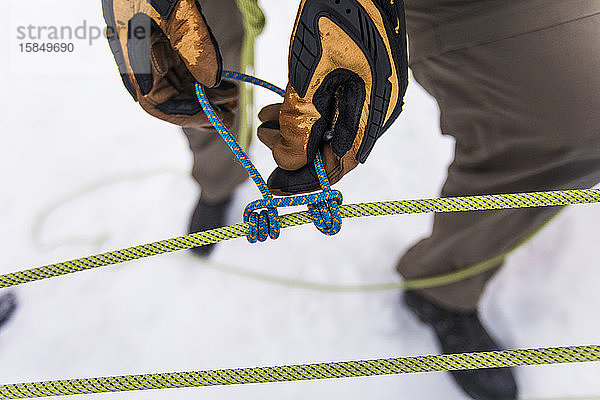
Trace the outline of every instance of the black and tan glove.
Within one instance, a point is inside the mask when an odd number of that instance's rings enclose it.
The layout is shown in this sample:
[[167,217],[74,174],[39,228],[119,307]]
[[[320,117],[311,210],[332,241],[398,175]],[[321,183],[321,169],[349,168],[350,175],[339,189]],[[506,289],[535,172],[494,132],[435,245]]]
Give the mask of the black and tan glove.
[[217,42],[205,20],[198,2],[194,0],[102,0],[102,4],[109,43],[124,83],[129,92],[145,111],[158,118],[182,126],[202,129],[211,127],[196,99],[195,81],[207,87],[207,95],[227,125],[232,125],[238,99],[238,90],[236,85],[221,80],[222,61]]
[[269,185],[276,194],[298,193],[316,190],[319,186],[312,160],[320,149],[330,182],[335,183],[360,163],[364,163],[378,138],[388,129],[401,112],[408,76],[404,5],[402,0],[302,0],[291,39],[289,61],[289,79],[284,103],[267,106],[260,113],[259,117],[263,123],[258,130],[259,139],[270,148],[278,166],[269,179]]

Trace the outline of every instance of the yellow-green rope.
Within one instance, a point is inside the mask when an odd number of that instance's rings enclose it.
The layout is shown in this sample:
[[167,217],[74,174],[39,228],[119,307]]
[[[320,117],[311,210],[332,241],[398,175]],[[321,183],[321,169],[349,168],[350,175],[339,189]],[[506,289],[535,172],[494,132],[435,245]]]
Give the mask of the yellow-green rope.
[[[208,371],[140,375],[102,378],[75,379],[58,381],[0,385],[0,398],[8,399],[156,389],[292,381],[456,370],[565,363],[600,361],[600,345],[474,353],[343,362],[275,367],[262,367]],[[595,189],[493,195],[353,204],[343,206],[341,211],[344,218],[371,216],[433,212],[453,212],[571,205],[600,202],[600,189]],[[235,225],[181,237],[133,247],[75,260],[63,262],[0,276],[0,288],[12,286],[47,278],[189,248],[204,244],[214,243],[246,235],[247,226]],[[310,216],[305,211],[281,217],[281,228],[311,223]],[[464,279],[464,276],[456,276],[451,279]],[[416,280],[411,288],[419,287]],[[425,282],[429,285],[440,282]]]
[[590,362],[600,361],[600,346],[582,346],[456,354],[339,362],[313,364],[214,370],[190,372],[163,373],[155,374],[77,379],[43,382],[0,385],[0,399],[16,399],[64,395],[86,394],[143,390],[265,383],[373,376],[488,368]]
[[[561,206],[600,202],[600,189],[573,190],[476,196],[432,199],[410,200],[354,204],[341,206],[341,214],[343,218],[437,212],[452,212],[554,206]],[[247,232],[247,225],[239,224],[184,236],[141,245],[74,260],[62,262],[3,275],[0,276],[0,288],[8,287],[76,272],[120,263],[222,241],[245,236]],[[281,229],[311,223],[311,219],[306,211],[281,216]]]
[[71,191],[52,201],[34,216],[31,232],[31,237],[34,244],[39,250],[49,251],[64,245],[71,245],[86,244],[98,249],[102,247],[109,238],[109,234],[105,233],[95,234],[94,236],[72,235],[48,242],[42,241],[42,234],[43,228],[47,220],[55,211],[68,203],[107,187],[124,183],[131,181],[152,178],[165,174],[171,174],[189,179],[190,174],[174,166],[165,166],[158,168],[122,173],[104,177],[94,181],[87,183],[83,186]]
[[[542,230],[555,217],[552,217],[536,229],[513,247],[490,258],[449,273],[429,277],[415,280],[405,280],[398,282],[393,282],[366,284],[329,284],[280,276],[217,262],[209,258],[200,259],[206,267],[216,270],[250,279],[291,287],[315,291],[339,293],[371,292],[393,290],[424,289],[451,284],[487,271],[494,268],[501,263],[514,252],[526,244]],[[174,167],[166,166],[160,168],[145,170],[105,177],[97,181],[89,183],[53,201],[40,212],[34,219],[32,231],[32,239],[38,249],[49,250],[68,244],[88,244],[99,249],[109,236],[107,233],[88,237],[73,235],[46,243],[41,241],[41,231],[46,219],[57,209],[67,203],[105,187],[133,180],[145,179],[163,174],[171,174],[189,179],[189,174]]]
[[[600,345],[442,355],[271,367],[265,367],[94,378],[0,385],[0,399],[16,399],[65,395],[88,394],[144,390],[277,382],[357,377],[457,370],[600,361]],[[533,207],[559,206],[600,202],[600,191],[596,189],[417,200],[357,204],[342,206],[342,217],[349,218],[382,215],[488,210]],[[8,287],[85,270],[91,269],[245,236],[247,232],[246,225],[236,225],[180,237],[8,274],[0,276],[0,288]],[[491,259],[453,273],[434,277],[388,284],[351,286],[350,290],[420,289],[453,283],[491,269],[537,233],[538,229],[517,246]],[[248,74],[254,73],[254,41],[264,28],[265,18],[256,0],[236,0],[243,17],[245,32],[241,61],[241,72]],[[240,143],[244,149],[249,146],[253,132],[253,87],[243,84],[240,96]],[[281,227],[285,228],[310,223],[309,213],[301,212],[281,217]],[[349,291],[344,286],[304,283],[307,288],[337,291]],[[301,281],[278,278],[264,274],[263,279],[302,287]],[[246,273],[257,276],[261,273]]]
[[251,270],[222,263],[206,258],[202,260],[206,267],[223,272],[259,281],[290,287],[323,292],[342,293],[373,292],[393,290],[420,290],[443,286],[458,282],[491,270],[499,266],[506,258],[526,244],[550,223],[555,217],[551,217],[513,247],[497,255],[485,260],[451,272],[424,278],[392,282],[368,284],[330,284],[285,277]]
[[[265,17],[256,0],[236,0],[237,5],[242,15],[245,33],[243,41],[239,72],[249,75],[254,75],[255,52],[254,51],[256,38],[262,33],[265,25]],[[247,150],[251,142],[253,136],[254,102],[254,96],[253,85],[247,84],[240,82],[239,119],[239,136],[238,141],[243,149]]]

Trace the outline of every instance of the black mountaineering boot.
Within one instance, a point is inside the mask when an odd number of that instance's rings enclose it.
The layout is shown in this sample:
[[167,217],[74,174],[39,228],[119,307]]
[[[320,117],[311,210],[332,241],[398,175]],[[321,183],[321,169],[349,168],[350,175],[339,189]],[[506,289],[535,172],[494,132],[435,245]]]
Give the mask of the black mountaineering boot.
[[[225,200],[217,203],[209,203],[200,198],[200,199],[192,215],[188,231],[190,234],[202,231],[210,230],[224,226],[226,215],[231,203],[231,197]],[[189,249],[196,255],[202,257],[208,257],[214,249],[215,244],[209,244]]]
[[[499,347],[486,331],[479,320],[477,312],[457,312],[448,310],[429,301],[415,291],[407,291],[404,295],[404,301],[408,308],[416,314],[418,318],[434,330],[443,353],[447,354],[452,353],[478,352],[485,351],[498,351]],[[490,369],[451,371],[451,375],[459,386],[472,398],[478,400],[513,400],[517,398],[517,387],[511,368],[495,368]]]
[[17,305],[16,296],[10,292],[0,296],[0,327],[2,327],[5,323],[9,321],[16,309]]

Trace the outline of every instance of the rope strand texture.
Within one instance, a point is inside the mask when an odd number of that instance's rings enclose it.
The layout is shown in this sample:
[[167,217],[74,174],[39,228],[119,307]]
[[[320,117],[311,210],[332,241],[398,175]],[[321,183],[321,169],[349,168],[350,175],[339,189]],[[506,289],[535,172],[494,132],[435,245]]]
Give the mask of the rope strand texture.
[[[262,367],[208,371],[123,376],[117,377],[80,379],[0,385],[0,398],[9,399],[156,389],[259,383],[354,377],[517,366],[600,361],[600,345],[457,354],[433,356],[384,359],[273,367]],[[331,218],[334,212],[344,218],[352,218],[369,216],[439,212],[453,212],[535,207],[561,206],[600,202],[600,189],[585,189],[547,192],[508,194],[368,203],[340,206],[338,202],[327,210],[317,205],[310,211],[286,215],[280,218],[280,227],[285,228],[309,223],[314,220]],[[12,273],[0,276],[0,288],[8,287],[85,270],[101,267],[249,235],[249,225],[239,224],[175,238]],[[267,201],[273,199],[262,179],[251,174]],[[324,224],[320,231],[335,230],[335,227]],[[322,177],[323,193],[327,194],[328,182],[324,185]],[[205,106],[211,107],[207,100]],[[246,154],[240,149],[240,154]]]
[[[318,230],[324,234],[332,236],[340,232],[342,220],[339,209],[343,199],[342,195],[339,191],[331,189],[328,178],[320,155],[317,151],[314,161],[314,165],[321,189],[320,193],[292,196],[274,197],[264,180],[236,139],[222,122],[212,106],[201,84],[195,84],[195,90],[198,101],[210,122],[240,162],[263,196],[263,199],[250,203],[244,213],[244,222],[248,224],[249,229],[247,238],[250,243],[263,242],[268,238],[277,239],[280,234],[280,227],[279,216],[277,208],[301,205],[307,205],[311,217]],[[222,78],[247,82],[267,89],[281,96],[285,96],[285,91],[267,82],[245,74],[229,71],[223,71]],[[263,209],[260,213],[256,211]]]
[[[490,195],[432,199],[409,200],[353,204],[339,206],[342,218],[354,218],[372,216],[395,215],[437,212],[456,212],[556,206],[596,203],[600,202],[600,189],[582,189],[576,190]],[[9,287],[44,279],[144,258],[245,236],[249,233],[246,223],[229,226],[127,248],[73,260],[53,264],[7,274],[0,276],[0,288]],[[309,213],[305,211],[280,216],[281,229],[312,223]]]
[[0,399],[16,399],[65,395],[87,394],[144,390],[266,383],[374,376],[475,369],[570,363],[595,362],[600,361],[600,345],[536,349],[438,355],[400,358],[380,359],[313,364],[214,370],[204,371],[167,373],[64,380],[30,383],[0,385]]

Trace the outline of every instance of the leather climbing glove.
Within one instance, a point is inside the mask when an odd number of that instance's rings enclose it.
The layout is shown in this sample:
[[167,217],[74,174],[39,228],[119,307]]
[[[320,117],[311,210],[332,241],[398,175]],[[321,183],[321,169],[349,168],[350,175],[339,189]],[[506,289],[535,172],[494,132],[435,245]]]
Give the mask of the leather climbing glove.
[[196,81],[208,87],[207,95],[226,124],[232,125],[237,107],[238,95],[237,85],[221,80],[222,61],[217,42],[205,20],[198,2],[194,0],[102,0],[103,13],[107,26],[107,37],[124,83],[129,92],[145,111],[158,118],[182,126],[207,129],[211,126],[196,99],[194,86]]
[[364,163],[378,138],[390,127],[402,110],[408,75],[404,7],[403,0],[302,0],[292,35],[289,58],[289,79],[283,104],[276,104],[265,107],[258,116],[263,123],[258,130],[259,139],[270,148],[279,167],[271,174],[268,184],[275,194],[290,194],[317,190],[319,186],[313,163],[316,152],[320,149],[330,182],[335,183],[360,163]]

